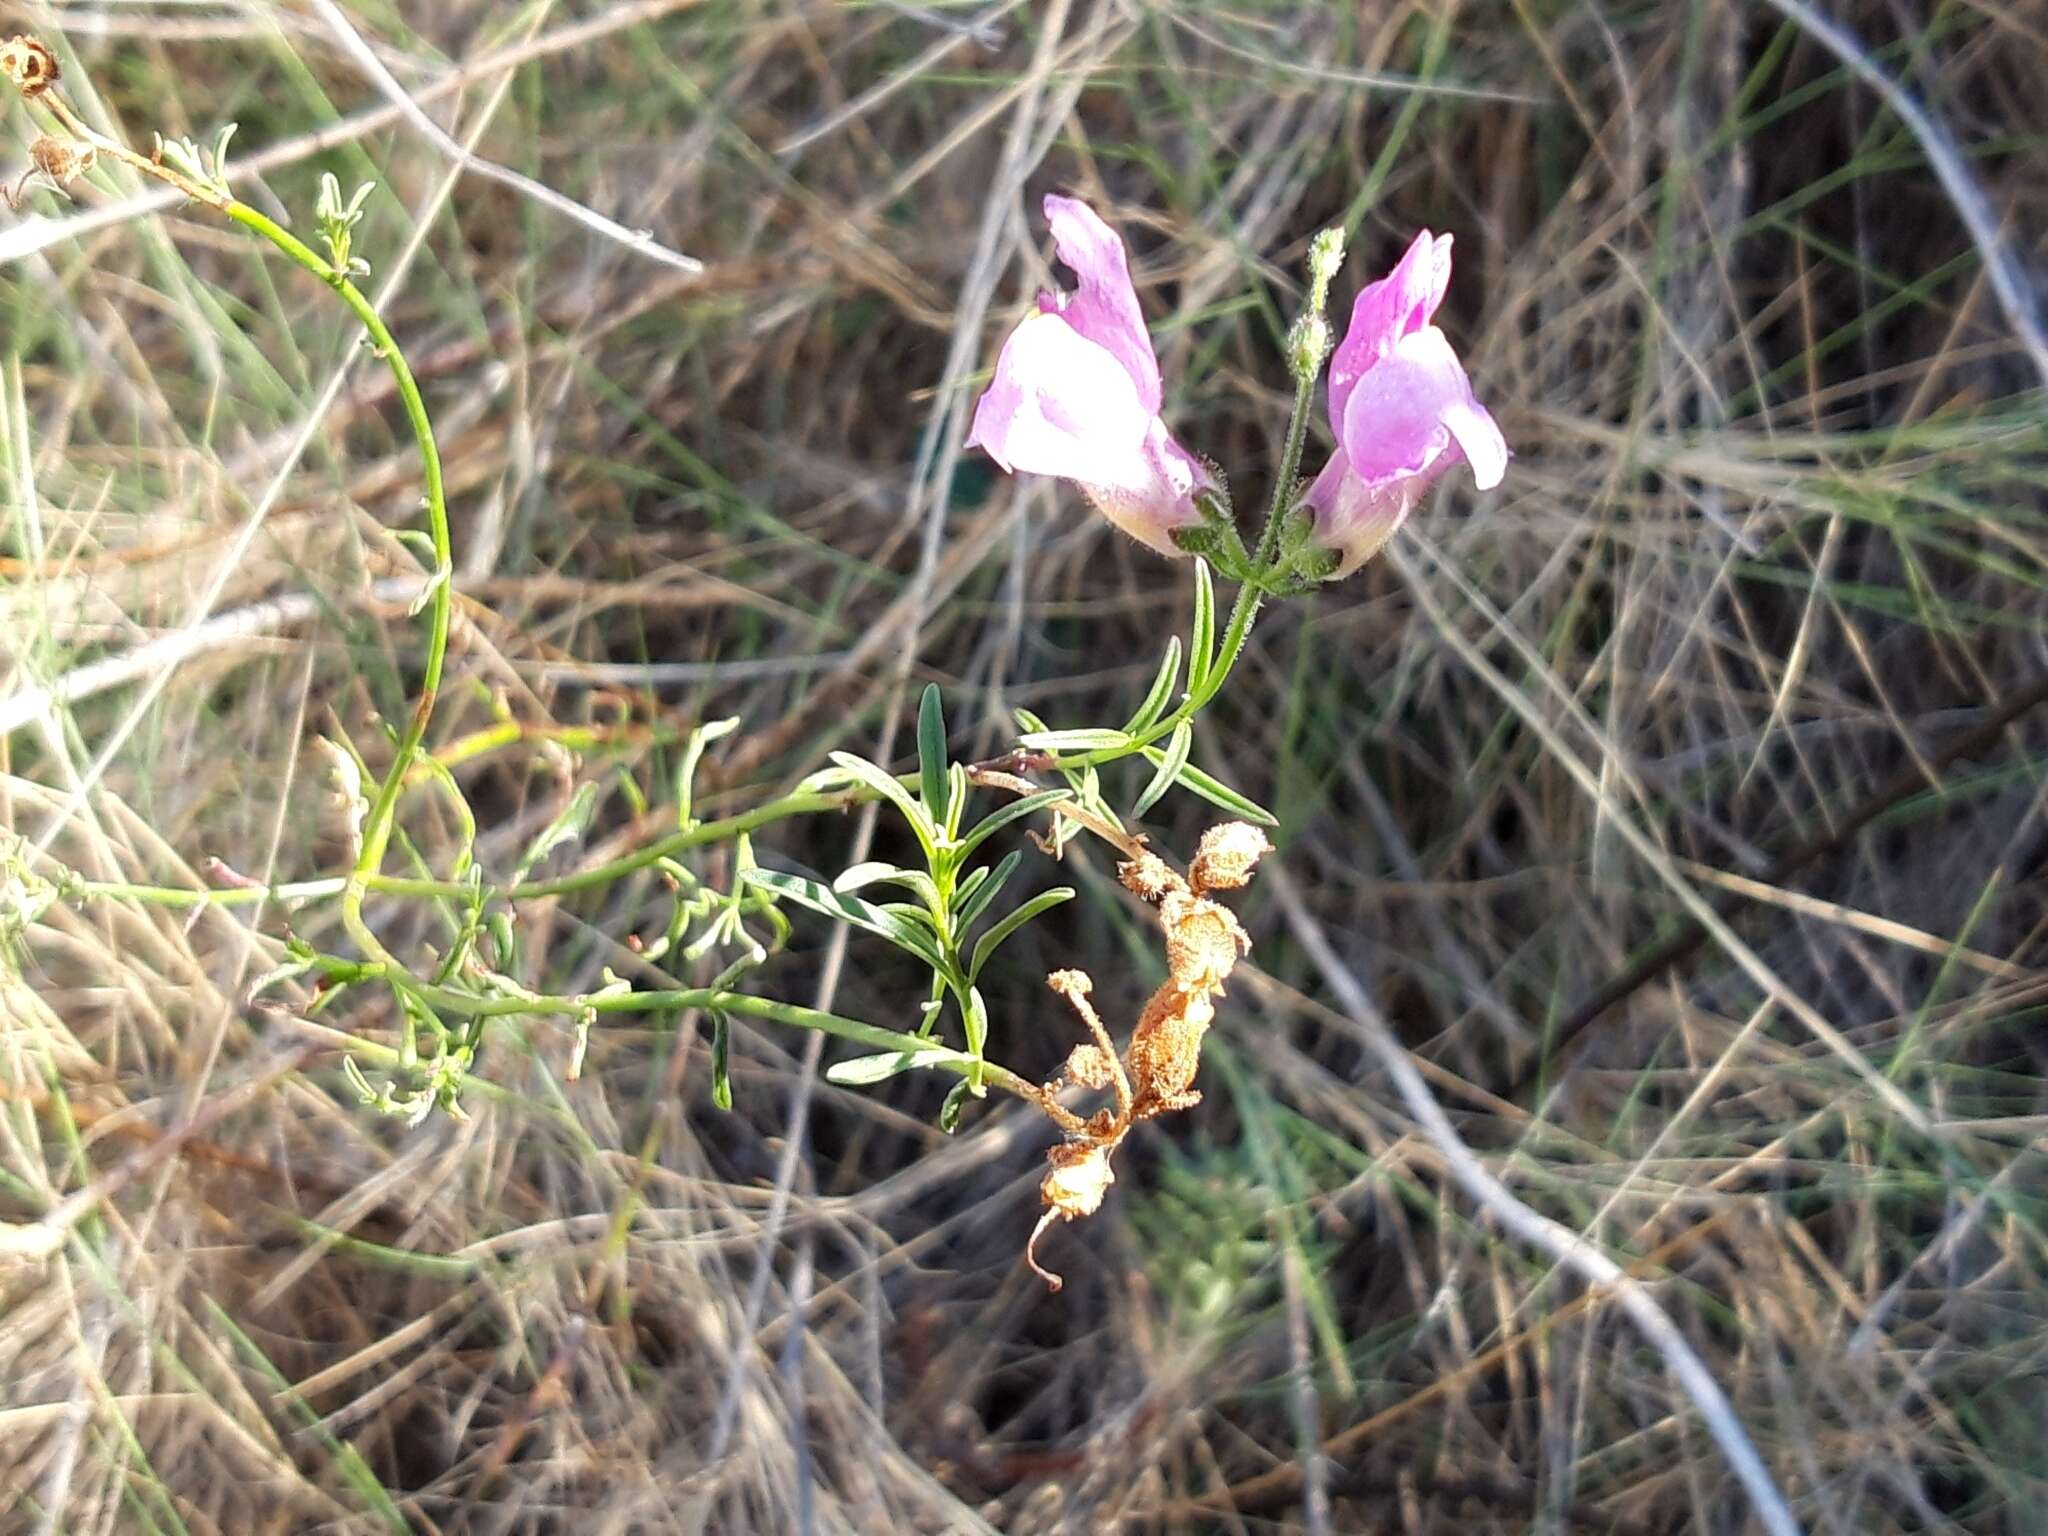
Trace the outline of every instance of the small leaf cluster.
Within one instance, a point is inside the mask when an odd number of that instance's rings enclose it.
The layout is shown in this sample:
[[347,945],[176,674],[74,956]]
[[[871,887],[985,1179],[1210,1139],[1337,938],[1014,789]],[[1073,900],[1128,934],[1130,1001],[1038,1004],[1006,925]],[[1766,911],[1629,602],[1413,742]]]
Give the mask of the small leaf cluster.
[[[753,885],[891,942],[929,967],[932,981],[917,1036],[931,1038],[950,999],[960,1012],[966,1051],[979,1062],[985,1055],[990,1013],[977,981],[997,950],[1029,922],[1076,895],[1070,886],[1045,890],[986,923],[1021,862],[1022,851],[1012,851],[993,865],[970,863],[993,834],[1072,797],[1069,790],[1049,789],[1012,800],[969,826],[965,814],[972,789],[964,765],[948,761],[940,692],[934,684],[922,695],[918,727],[918,767],[915,790],[879,765],[849,753],[832,753],[833,768],[807,782],[816,789],[851,783],[871,790],[899,812],[918,842],[925,868],[911,869],[878,860],[847,869],[829,885],[791,873],[754,869],[744,877]],[[870,1085],[920,1065],[914,1055],[886,1052],[839,1063],[827,1074],[841,1085]],[[985,1093],[979,1071],[966,1075],[942,1111],[941,1124],[950,1129],[966,1096]],[[861,893],[892,886],[910,898],[875,902]]]
[[219,197],[232,197],[228,173],[228,148],[237,130],[237,124],[228,123],[219,130],[210,151],[204,151],[189,136],[165,140],[160,134],[156,138],[153,158],[160,163],[166,163],[187,179]]
[[376,182],[365,182],[356,187],[346,203],[342,200],[339,182],[332,173],[323,173],[316,214],[320,237],[328,250],[331,266],[337,275],[351,280],[369,275],[371,269],[368,262],[352,252],[353,231],[364,215],[364,206],[376,187]]

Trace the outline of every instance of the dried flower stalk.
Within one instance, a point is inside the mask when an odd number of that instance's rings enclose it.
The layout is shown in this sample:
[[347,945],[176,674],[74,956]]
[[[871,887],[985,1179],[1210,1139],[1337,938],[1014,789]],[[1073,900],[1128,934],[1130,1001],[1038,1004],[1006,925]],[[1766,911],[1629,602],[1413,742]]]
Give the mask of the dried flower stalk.
[[[1125,887],[1160,909],[1169,977],[1145,1004],[1122,1058],[1089,1000],[1094,985],[1085,972],[1064,969],[1048,976],[1048,985],[1072,1005],[1093,1038],[1073,1049],[1060,1072],[1040,1088],[1036,1101],[1067,1138],[1050,1149],[1041,1195],[1045,1208],[1027,1246],[1027,1262],[1057,1292],[1063,1281],[1036,1261],[1036,1243],[1051,1224],[1094,1214],[1114,1180],[1111,1157],[1135,1123],[1196,1105],[1202,1096],[1192,1086],[1199,1069],[1201,1044],[1214,1018],[1214,1000],[1251,943],[1232,912],[1209,898],[1211,892],[1243,887],[1270,846],[1259,828],[1235,821],[1208,830],[1185,878],[1141,845],[1117,870]],[[1114,1104],[1084,1119],[1060,1104],[1056,1095],[1069,1084],[1112,1093]]]

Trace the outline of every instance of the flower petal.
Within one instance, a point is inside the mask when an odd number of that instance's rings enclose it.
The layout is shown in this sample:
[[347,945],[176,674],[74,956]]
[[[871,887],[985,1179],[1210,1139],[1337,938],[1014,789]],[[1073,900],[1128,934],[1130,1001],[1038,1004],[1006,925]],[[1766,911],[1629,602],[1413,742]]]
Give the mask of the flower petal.
[[1452,235],[1433,236],[1427,229],[1421,231],[1388,276],[1367,286],[1356,296],[1345,337],[1335,350],[1330,367],[1330,413],[1333,423],[1342,423],[1351,391],[1359,378],[1393,351],[1399,340],[1428,326],[1444,298],[1452,271]]
[[1054,194],[1044,198],[1044,211],[1051,227],[1059,259],[1075,273],[1077,291],[1052,298],[1055,311],[1083,336],[1109,351],[1124,369],[1148,415],[1159,412],[1163,397],[1159,367],[1130,275],[1127,254],[1121,239],[1086,203]]
[[1107,350],[1076,332],[1062,315],[1034,314],[1020,323],[1003,346],[991,384],[977,405],[967,444],[984,448],[1005,470],[1047,474],[1083,482],[1117,485],[1141,482],[1149,477],[1144,451],[1151,420],[1122,365]]
[[1497,486],[1503,479],[1510,454],[1501,430],[1488,411],[1474,397],[1451,405],[1445,414],[1445,422],[1462,454],[1471,465],[1476,489],[1487,490]]
[[1162,554],[1179,556],[1169,531],[1200,522],[1193,494],[1214,482],[1208,468],[1173,439],[1160,418],[1145,411],[1123,366],[1104,347],[1074,331],[1063,314],[1040,313],[1027,317],[1010,336],[999,357],[994,380],[977,405],[967,444],[985,449],[1007,471],[1047,474],[1076,481],[1112,523]]
[[1505,463],[1505,443],[1474,396],[1469,381],[1444,334],[1432,325],[1399,339],[1388,356],[1363,373],[1349,394],[1338,435],[1355,474],[1369,486],[1411,476],[1433,477],[1465,456],[1462,445],[1469,436],[1496,484]]
[[1334,454],[1302,500],[1315,516],[1315,543],[1339,552],[1340,561],[1330,580],[1348,576],[1386,544],[1400,528],[1416,504],[1422,482],[1401,479],[1379,487],[1369,487],[1352,472],[1347,457],[1341,449]]
[[1146,476],[1140,484],[1120,486],[1084,485],[1096,507],[1120,529],[1162,554],[1177,558],[1185,553],[1170,539],[1172,529],[1196,525],[1202,519],[1193,499],[1197,489],[1212,488],[1215,480],[1208,467],[1173,439],[1160,418],[1152,417],[1144,449]]

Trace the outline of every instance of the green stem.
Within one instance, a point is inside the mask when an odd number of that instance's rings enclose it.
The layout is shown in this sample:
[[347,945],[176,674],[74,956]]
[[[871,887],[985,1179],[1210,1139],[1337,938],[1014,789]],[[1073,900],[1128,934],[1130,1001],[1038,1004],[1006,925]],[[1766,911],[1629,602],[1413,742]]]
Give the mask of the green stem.
[[44,91],[39,98],[68,131],[144,175],[166,183],[259,236],[332,289],[356,317],[391,374],[416,443],[423,470],[424,502],[433,553],[427,647],[421,691],[365,822],[360,853],[341,893],[343,925],[366,953],[385,965],[394,963],[361,918],[361,904],[389,844],[399,796],[426,735],[440,687],[452,614],[452,550],[440,456],[423,398],[399,345],[371,302],[339,268],[265,214],[233,197],[223,186],[195,178],[93,131],[57,91]]
[[[489,901],[520,901],[567,894],[599,887],[693,847],[724,841],[790,816],[842,809],[875,796],[856,786],[841,791],[788,794],[747,812],[683,828],[605,864],[563,876],[484,890]],[[476,893],[463,882],[354,872],[348,877],[331,877],[279,884],[254,884],[208,889],[151,886],[107,881],[78,880],[65,884],[66,891],[83,898],[117,899],[170,908],[235,907],[273,902],[299,902],[343,895],[359,877],[363,889],[391,895],[443,899],[469,899]]]
[[258,234],[304,268],[323,279],[355,316],[390,372],[419,453],[423,473],[424,503],[434,563],[430,577],[427,644],[420,692],[364,824],[361,850],[341,896],[343,924],[365,952],[383,960],[389,959],[360,916],[370,878],[378,873],[395,823],[397,803],[426,736],[441,686],[452,614],[452,549],[441,460],[428,413],[416,380],[396,340],[370,300],[346,276],[267,216],[235,200],[221,211],[231,219]]
[[1252,562],[1252,575],[1240,585],[1213,663],[1200,688],[1189,693],[1176,708],[1124,744],[1060,757],[1057,768],[1069,770],[1118,761],[1167,736],[1209,704],[1219,694],[1241,654],[1266,594],[1262,583],[1273,562],[1284,520],[1295,504],[1294,487],[1304,447],[1314,396],[1316,373],[1306,372],[1298,380],[1279,467]]
[[[521,1016],[574,1017],[585,1014],[673,1013],[694,1009],[733,1013],[812,1030],[879,1050],[914,1057],[917,1066],[968,1076],[980,1071],[987,1085],[1036,1103],[1040,1091],[1023,1077],[992,1062],[923,1038],[791,1003],[715,988],[604,992],[579,995],[478,995],[431,984],[410,982],[407,989],[438,1012],[470,1019]],[[379,966],[339,965],[329,968],[336,978],[347,981],[381,979]]]

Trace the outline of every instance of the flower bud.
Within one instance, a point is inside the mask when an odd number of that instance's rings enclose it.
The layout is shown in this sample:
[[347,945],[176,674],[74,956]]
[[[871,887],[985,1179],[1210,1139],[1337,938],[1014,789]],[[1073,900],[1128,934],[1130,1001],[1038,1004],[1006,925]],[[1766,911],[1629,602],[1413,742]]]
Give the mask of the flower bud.
[[1312,381],[1318,376],[1331,348],[1331,331],[1319,310],[1305,310],[1297,319],[1288,336],[1288,363],[1291,374],[1299,381]]

